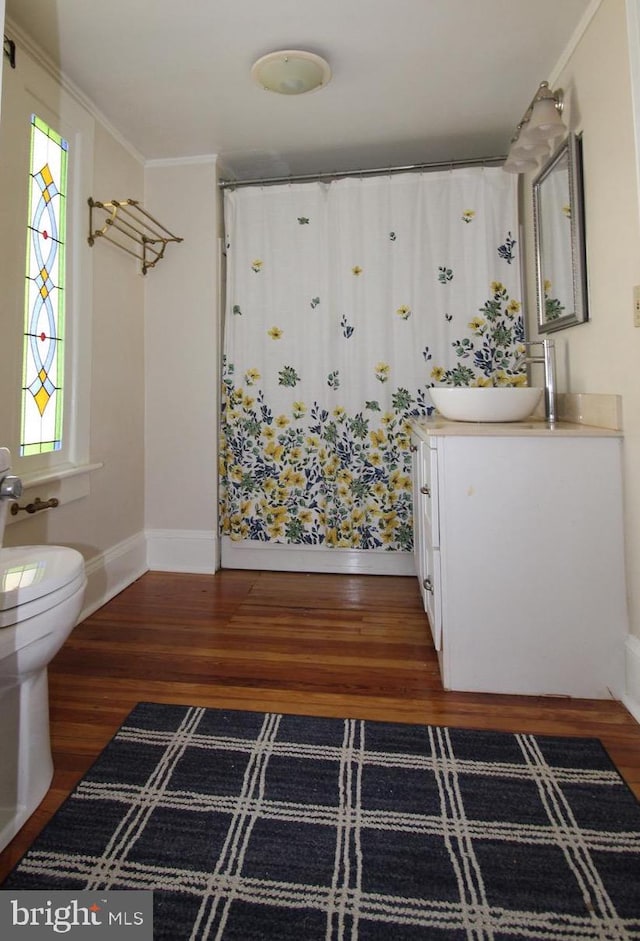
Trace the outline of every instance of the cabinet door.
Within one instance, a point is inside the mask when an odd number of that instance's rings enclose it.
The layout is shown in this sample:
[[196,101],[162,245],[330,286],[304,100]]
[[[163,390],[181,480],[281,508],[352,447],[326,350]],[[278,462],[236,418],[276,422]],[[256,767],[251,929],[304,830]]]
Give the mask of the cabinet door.
[[426,611],[426,599],[424,583],[427,574],[426,569],[426,519],[423,511],[421,495],[421,489],[424,485],[424,475],[422,450],[425,444],[418,439],[413,439],[412,446],[412,453],[413,473],[412,477],[413,495],[413,527],[414,549],[414,565],[420,588],[423,605]]
[[424,594],[424,604],[430,626],[435,649],[439,651],[442,646],[442,622],[441,589],[440,550],[428,546],[426,554],[425,575],[422,586]]
[[425,442],[414,438],[416,449],[413,453],[413,508],[414,530],[414,553],[416,573],[418,578],[423,605],[428,617],[435,647],[440,650],[442,626],[440,580],[439,523],[437,484],[437,452]]

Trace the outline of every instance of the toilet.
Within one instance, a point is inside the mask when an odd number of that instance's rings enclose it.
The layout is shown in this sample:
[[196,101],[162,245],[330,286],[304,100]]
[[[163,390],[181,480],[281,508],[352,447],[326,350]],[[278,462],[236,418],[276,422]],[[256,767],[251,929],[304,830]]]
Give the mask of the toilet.
[[10,475],[10,453],[5,447],[0,450],[0,850],[11,840],[40,803],[49,788],[53,774],[49,728],[47,667],[77,623],[83,604],[86,582],[83,556],[74,549],[56,546],[2,547],[7,510],[21,492],[20,482]]

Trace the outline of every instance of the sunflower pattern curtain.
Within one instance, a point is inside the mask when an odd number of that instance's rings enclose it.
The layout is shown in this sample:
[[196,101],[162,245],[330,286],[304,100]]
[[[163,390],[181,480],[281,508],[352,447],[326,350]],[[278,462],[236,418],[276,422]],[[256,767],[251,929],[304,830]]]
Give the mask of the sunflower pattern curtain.
[[409,420],[432,411],[429,389],[435,382],[462,385],[524,383],[521,310],[515,179],[499,169],[475,168],[436,173],[409,174],[225,191],[227,276],[220,477],[222,532],[234,539],[356,549],[411,550],[412,538]]

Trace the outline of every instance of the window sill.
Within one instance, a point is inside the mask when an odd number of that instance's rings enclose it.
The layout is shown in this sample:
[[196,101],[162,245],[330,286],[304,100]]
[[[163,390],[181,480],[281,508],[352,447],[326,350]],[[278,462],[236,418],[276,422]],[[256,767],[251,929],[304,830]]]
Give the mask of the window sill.
[[[90,477],[91,473],[102,468],[102,463],[82,465],[70,465],[57,468],[44,470],[30,474],[22,475],[23,493],[19,501],[15,501],[21,506],[25,506],[39,498],[43,502],[55,497],[61,506],[90,495]],[[9,525],[30,518],[31,514],[24,512],[13,516],[10,511],[5,522]]]

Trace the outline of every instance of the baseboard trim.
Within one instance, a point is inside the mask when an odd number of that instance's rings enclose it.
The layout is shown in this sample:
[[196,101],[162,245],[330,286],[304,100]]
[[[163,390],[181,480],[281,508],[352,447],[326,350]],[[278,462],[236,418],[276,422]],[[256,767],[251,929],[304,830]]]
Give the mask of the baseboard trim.
[[388,552],[377,550],[328,549],[323,547],[311,546],[294,547],[290,545],[274,543],[263,545],[255,541],[234,541],[223,535],[221,542],[221,564],[223,568],[341,574],[408,575],[416,576],[412,552]]
[[139,533],[87,561],[85,567],[87,578],[87,586],[81,620],[87,617],[124,589],[148,570],[146,541],[143,533]]
[[190,530],[162,530],[147,530],[146,535],[148,568],[152,571],[165,571],[198,574],[213,574],[219,567],[219,541],[215,533],[209,530],[202,531]]
[[640,639],[633,635],[628,635],[625,645],[625,663],[626,685],[625,692],[622,698],[622,702],[635,719],[640,723]]

